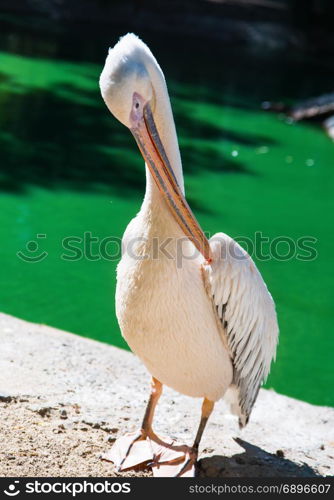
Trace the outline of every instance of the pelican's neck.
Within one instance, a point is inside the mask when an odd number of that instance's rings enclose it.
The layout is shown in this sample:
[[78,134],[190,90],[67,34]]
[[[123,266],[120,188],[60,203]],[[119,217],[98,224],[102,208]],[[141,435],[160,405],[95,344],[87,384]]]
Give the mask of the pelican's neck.
[[[158,132],[180,188],[184,195],[184,184],[181,159],[174,120],[165,79],[163,74],[157,62],[147,61],[147,69],[150,75],[155,96],[154,119]],[[145,206],[162,202],[162,196],[147,166],[146,166],[146,191],[143,205]]]

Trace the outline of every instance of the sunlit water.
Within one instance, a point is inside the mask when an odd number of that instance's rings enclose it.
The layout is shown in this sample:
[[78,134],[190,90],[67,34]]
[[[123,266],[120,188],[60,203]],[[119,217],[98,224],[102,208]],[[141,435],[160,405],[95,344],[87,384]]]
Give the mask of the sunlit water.
[[[121,338],[114,312],[115,271],[117,260],[108,258],[116,250],[113,242],[107,245],[104,258],[96,258],[102,241],[109,236],[120,237],[129,221],[139,209],[144,191],[143,162],[128,131],[110,116],[100,97],[97,82],[107,49],[126,28],[113,31],[99,30],[82,39],[84,28],[51,33],[9,18],[3,20],[0,42],[0,198],[1,269],[0,310],[32,321],[44,323],[126,348]],[[223,231],[233,236],[253,239],[258,231],[271,240],[283,236],[295,242],[304,235],[313,238],[312,249],[318,255],[312,260],[297,260],[295,253],[288,259],[255,259],[276,302],[281,332],[278,355],[267,385],[280,392],[315,403],[333,405],[333,310],[332,217],[333,211],[334,145],[316,123],[291,124],[282,116],[261,111],[262,100],[290,100],[331,90],[334,69],[324,61],[300,61],[292,55],[245,54],[207,42],[204,46],[195,40],[179,40],[164,36],[163,43],[149,34],[141,34],[149,43],[164,69],[168,81],[184,165],[188,199],[203,228],[211,233]],[[62,240],[71,236],[78,238],[70,251]],[[16,255],[21,251],[30,260],[43,256],[39,262],[27,262]],[[288,252],[283,242],[277,251],[281,254]],[[82,241],[85,232],[86,236],[86,257]],[[88,236],[99,239],[89,245]],[[297,251],[304,258],[306,251]]]

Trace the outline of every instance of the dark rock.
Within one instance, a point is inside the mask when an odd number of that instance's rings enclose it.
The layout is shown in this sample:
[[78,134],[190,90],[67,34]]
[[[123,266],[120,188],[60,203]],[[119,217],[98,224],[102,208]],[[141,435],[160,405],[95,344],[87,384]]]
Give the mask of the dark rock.
[[16,399],[14,397],[7,394],[1,393],[0,396],[0,402],[7,403],[11,402]]
[[37,410],[37,413],[44,418],[45,417],[50,417],[52,408],[48,407],[42,407]]

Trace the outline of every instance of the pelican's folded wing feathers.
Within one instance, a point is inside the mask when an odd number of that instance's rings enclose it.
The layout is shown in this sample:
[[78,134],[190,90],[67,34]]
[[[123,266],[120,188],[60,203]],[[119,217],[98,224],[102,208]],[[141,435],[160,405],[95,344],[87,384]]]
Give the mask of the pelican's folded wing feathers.
[[229,348],[234,368],[233,387],[237,396],[237,410],[240,425],[244,426],[247,422],[261,384],[266,378],[270,369],[271,362],[275,357],[278,338],[278,326],[274,302],[262,278],[253,261],[246,251],[235,241],[224,233],[218,233],[210,239],[210,247],[212,251],[212,262],[203,266],[205,285],[211,297],[222,327],[221,331],[225,342]]

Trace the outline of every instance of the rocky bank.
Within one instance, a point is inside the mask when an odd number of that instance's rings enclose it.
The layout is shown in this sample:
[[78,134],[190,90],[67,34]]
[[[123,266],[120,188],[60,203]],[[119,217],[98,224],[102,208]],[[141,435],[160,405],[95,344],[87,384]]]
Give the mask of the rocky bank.
[[[101,460],[100,455],[108,450],[117,437],[138,427],[147,401],[149,386],[149,376],[138,359],[129,352],[42,325],[33,324],[0,313],[0,476],[90,476],[151,475],[150,469],[119,474],[110,463]],[[236,419],[228,414],[223,403],[218,403],[203,437],[198,472],[199,476],[214,477],[250,476],[267,477],[298,477],[334,475],[334,409],[316,406],[262,389],[247,427],[240,432]],[[155,427],[158,434],[176,438],[179,442],[191,444],[198,423],[201,402],[165,389],[156,413]]]

